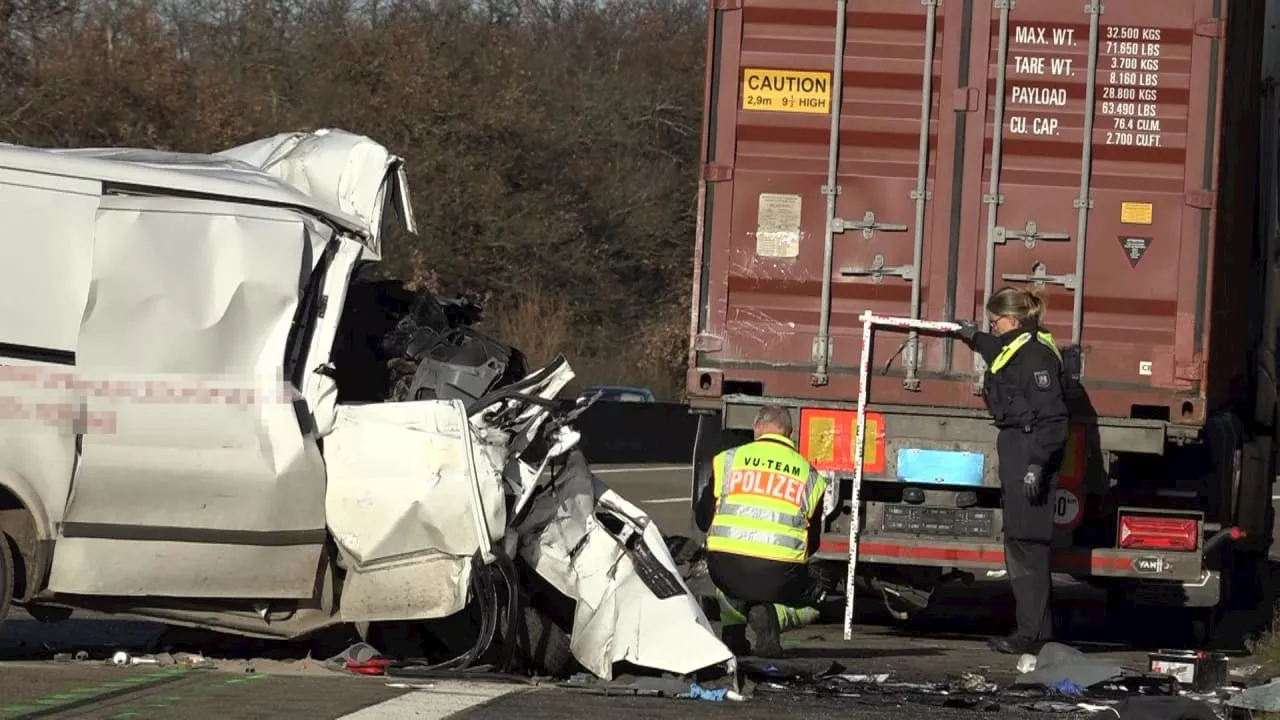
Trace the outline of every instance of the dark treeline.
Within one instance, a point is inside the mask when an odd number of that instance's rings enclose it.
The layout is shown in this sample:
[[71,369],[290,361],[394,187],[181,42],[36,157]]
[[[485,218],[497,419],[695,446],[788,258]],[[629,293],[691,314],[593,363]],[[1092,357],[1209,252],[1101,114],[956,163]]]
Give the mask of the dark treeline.
[[139,146],[188,151],[213,151],[282,131],[337,127],[368,135],[407,158],[421,237],[389,247],[388,273],[450,293],[467,288],[489,298],[493,326],[535,357],[563,350],[595,380],[646,382],[670,393],[678,384],[687,324],[704,61],[705,3],[694,0],[493,0],[487,3],[438,0],[0,0],[0,140],[42,146]]

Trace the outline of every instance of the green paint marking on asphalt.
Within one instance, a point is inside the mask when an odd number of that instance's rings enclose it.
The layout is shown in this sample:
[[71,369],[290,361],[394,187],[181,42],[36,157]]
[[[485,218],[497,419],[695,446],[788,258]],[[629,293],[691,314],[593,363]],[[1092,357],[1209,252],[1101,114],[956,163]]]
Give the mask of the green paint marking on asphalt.
[[[96,685],[62,690],[56,693],[20,704],[0,706],[0,713],[4,714],[30,712],[68,703],[92,700],[94,696],[165,679],[172,676],[192,672],[182,668],[166,668],[131,677],[104,681]],[[213,680],[191,687],[183,695],[166,695],[138,707],[160,708],[193,699],[192,696],[222,687],[267,679],[270,675],[254,673],[222,680]],[[122,720],[140,715],[134,711],[126,711],[110,716],[110,720]]]
[[74,702],[82,702],[100,694],[104,694],[121,689],[161,680],[187,671],[181,668],[166,668],[135,676],[102,682],[94,686],[86,686],[62,690],[56,693],[19,704],[0,706],[0,712],[5,714],[29,712]]

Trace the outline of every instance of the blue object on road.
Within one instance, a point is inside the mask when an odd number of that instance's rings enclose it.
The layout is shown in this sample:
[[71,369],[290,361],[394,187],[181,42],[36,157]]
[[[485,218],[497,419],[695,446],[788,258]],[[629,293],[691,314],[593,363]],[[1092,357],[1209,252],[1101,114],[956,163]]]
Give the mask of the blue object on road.
[[897,478],[904,482],[933,485],[973,487],[982,485],[985,458],[983,453],[912,448],[900,448],[897,452]]
[[1084,689],[1079,686],[1070,679],[1062,679],[1052,686],[1052,690],[1066,696],[1079,696],[1084,694]]
[[698,699],[716,702],[721,702],[725,700],[729,690],[723,688],[719,689],[711,689],[703,688],[699,683],[692,683],[687,692],[678,696],[685,699]]

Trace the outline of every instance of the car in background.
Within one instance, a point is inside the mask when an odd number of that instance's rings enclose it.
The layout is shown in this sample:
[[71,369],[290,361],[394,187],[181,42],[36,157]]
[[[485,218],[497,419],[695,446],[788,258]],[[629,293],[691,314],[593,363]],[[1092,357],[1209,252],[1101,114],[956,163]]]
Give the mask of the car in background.
[[590,400],[595,397],[596,401],[619,402],[641,402],[652,403],[657,402],[656,396],[649,388],[630,386],[602,385],[593,385],[585,388],[579,396],[579,402]]

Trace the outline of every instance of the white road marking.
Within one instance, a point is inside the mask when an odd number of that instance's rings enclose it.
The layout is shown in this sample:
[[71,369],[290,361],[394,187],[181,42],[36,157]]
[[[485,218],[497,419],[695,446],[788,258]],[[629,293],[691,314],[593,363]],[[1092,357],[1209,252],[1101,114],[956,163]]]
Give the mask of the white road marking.
[[668,504],[685,503],[690,502],[690,497],[672,497],[670,498],[664,498],[640,500],[639,502],[643,504]]
[[413,691],[343,716],[337,720],[441,720],[513,692],[528,690],[528,686],[502,683],[483,683],[463,681],[436,681],[433,688]]
[[683,470],[690,470],[692,466],[686,465],[654,465],[652,466],[618,467],[612,468],[593,468],[592,471],[597,474],[624,473],[649,472],[665,472]]

